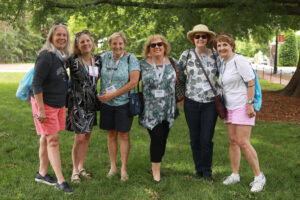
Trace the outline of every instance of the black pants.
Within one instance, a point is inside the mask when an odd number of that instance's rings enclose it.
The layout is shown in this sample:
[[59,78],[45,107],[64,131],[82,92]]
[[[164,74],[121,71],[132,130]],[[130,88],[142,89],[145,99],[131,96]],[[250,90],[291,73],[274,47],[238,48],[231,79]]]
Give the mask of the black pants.
[[149,133],[151,139],[150,148],[150,152],[151,162],[153,162],[158,163],[162,161],[162,158],[165,152],[166,145],[169,132],[169,122],[164,120],[163,122],[157,125],[151,130],[148,129],[148,133]]
[[185,98],[184,105],[184,110],[187,123],[189,128],[190,136],[190,143],[193,155],[193,158],[195,166],[195,170],[199,173],[208,174],[212,174],[211,166],[212,168],[213,147],[213,143],[212,139],[213,139],[217,116],[216,110],[214,102],[208,103],[200,103],[187,98]]

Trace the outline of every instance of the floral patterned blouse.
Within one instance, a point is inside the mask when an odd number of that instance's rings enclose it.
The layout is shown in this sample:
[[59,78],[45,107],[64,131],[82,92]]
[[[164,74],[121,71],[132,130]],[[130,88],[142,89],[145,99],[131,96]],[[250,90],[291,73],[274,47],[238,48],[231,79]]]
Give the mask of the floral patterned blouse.
[[[203,72],[203,71],[198,62],[193,49],[185,50],[180,57],[178,68],[179,68],[178,72],[187,72],[186,88],[185,95],[188,98],[197,102],[206,103],[214,101],[214,95],[208,82],[206,77]],[[214,51],[208,58],[204,58],[207,63],[207,65],[204,64],[203,66],[214,88],[217,92],[217,94],[221,94],[221,90],[219,84],[215,81],[218,73],[219,59],[216,58],[218,57]]]
[[[162,75],[162,80],[160,84],[156,77],[156,71],[152,65],[148,63],[146,59],[140,60],[142,83],[142,87],[144,102],[144,109],[143,113],[139,117],[139,123],[144,127],[151,130],[158,124],[165,120],[169,121],[169,127],[173,126],[175,115],[175,109],[176,105],[175,94],[176,74],[174,69],[171,64],[166,64],[163,76]],[[164,97],[158,97],[160,98],[155,97],[155,89],[164,90],[165,94]],[[163,66],[157,66],[158,68]]]

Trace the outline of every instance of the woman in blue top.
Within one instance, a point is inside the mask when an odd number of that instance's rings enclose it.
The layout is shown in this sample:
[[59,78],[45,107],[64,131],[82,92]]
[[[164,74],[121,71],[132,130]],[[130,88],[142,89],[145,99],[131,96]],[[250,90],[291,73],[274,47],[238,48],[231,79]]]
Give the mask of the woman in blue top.
[[163,155],[164,155],[168,136],[170,128],[173,125],[175,117],[175,112],[176,104],[175,95],[176,73],[167,56],[170,50],[170,46],[165,37],[158,35],[151,35],[148,39],[144,46],[143,55],[144,59],[140,61],[143,88],[144,106],[144,110],[139,119],[139,123],[144,127],[147,128],[151,139],[150,148],[150,154],[152,165],[152,172],[154,183],[160,183],[160,168]]
[[109,179],[117,173],[116,161],[116,157],[118,146],[118,136],[120,140],[120,150],[122,166],[121,169],[121,181],[125,181],[128,179],[127,168],[126,167],[130,148],[129,133],[133,119],[129,112],[129,105],[128,92],[132,89],[137,86],[139,78],[139,72],[140,70],[139,63],[135,55],[125,52],[126,38],[124,33],[120,32],[116,32],[111,35],[108,40],[111,51],[105,53],[101,55],[102,60],[101,81],[101,94],[97,97],[102,103],[100,115],[100,128],[106,130],[108,134],[108,150],[109,152],[111,165],[110,170],[107,175]]

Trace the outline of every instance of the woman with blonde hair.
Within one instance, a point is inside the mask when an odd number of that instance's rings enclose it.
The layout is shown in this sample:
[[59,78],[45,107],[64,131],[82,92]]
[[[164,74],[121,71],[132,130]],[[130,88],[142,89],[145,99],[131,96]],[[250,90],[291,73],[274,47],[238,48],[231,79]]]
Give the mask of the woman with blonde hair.
[[[39,170],[36,175],[35,181],[51,185],[56,185],[56,187],[68,193],[72,192],[71,188],[65,180],[62,173],[61,165],[61,161],[59,149],[59,140],[58,131],[65,129],[65,108],[67,89],[68,76],[66,70],[66,62],[65,60],[69,55],[70,36],[67,26],[60,24],[54,24],[51,28],[44,46],[41,50],[35,64],[34,73],[32,84],[34,97],[31,98],[32,108],[36,130],[38,135],[40,135],[40,146],[39,150],[40,166]],[[47,171],[49,160],[55,173],[57,180],[47,173]]]
[[101,79],[101,90],[98,99],[102,102],[100,114],[100,128],[106,130],[108,134],[108,140],[107,144],[110,157],[110,169],[107,175],[107,178],[111,178],[118,173],[116,163],[116,159],[118,147],[118,137],[120,141],[120,150],[122,166],[121,167],[121,181],[126,181],[129,177],[127,170],[127,163],[130,147],[130,143],[129,132],[132,126],[133,116],[130,115],[128,93],[129,91],[137,86],[139,80],[140,68],[138,61],[135,55],[131,53],[125,52],[126,40],[126,35],[122,32],[115,32],[109,37],[108,41],[111,51],[105,53],[101,55],[102,62]]
[[97,96],[97,85],[100,74],[101,66],[101,59],[100,55],[93,55],[94,47],[94,43],[89,31],[84,30],[75,34],[75,40],[73,46],[73,55],[69,58],[71,83],[68,104],[67,130],[75,132],[75,137],[72,152],[73,168],[73,172],[70,180],[75,183],[80,183],[81,181],[80,176],[91,180],[91,174],[87,173],[84,167],[84,162],[90,139],[93,126],[97,124],[97,111],[99,107],[99,102]]
[[161,177],[160,171],[163,154],[164,156],[168,136],[170,129],[174,123],[176,103],[175,96],[176,72],[171,62],[176,62],[175,60],[171,61],[168,57],[171,48],[165,37],[161,35],[151,35],[144,45],[143,54],[144,59],[140,61],[142,82],[144,105],[144,110],[139,119],[139,123],[147,129],[151,139],[150,148],[150,159],[152,163],[152,169],[153,181],[159,184]]

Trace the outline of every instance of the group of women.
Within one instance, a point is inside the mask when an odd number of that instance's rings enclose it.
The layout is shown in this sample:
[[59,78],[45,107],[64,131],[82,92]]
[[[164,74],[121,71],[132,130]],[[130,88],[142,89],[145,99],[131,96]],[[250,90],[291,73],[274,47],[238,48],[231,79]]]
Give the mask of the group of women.
[[[196,48],[183,51],[178,62],[173,58],[167,57],[171,49],[166,37],[159,35],[151,35],[146,42],[142,53],[144,58],[139,62],[134,54],[125,51],[126,41],[125,33],[119,32],[113,33],[108,40],[111,51],[98,55],[94,55],[94,42],[89,32],[85,30],[76,34],[71,55],[69,50],[70,42],[70,35],[66,26],[60,23],[53,25],[49,32],[46,42],[39,55],[35,64],[35,71],[33,79],[33,91],[34,95],[31,99],[33,113],[37,134],[41,136],[39,153],[40,165],[35,181],[53,185],[69,194],[73,191],[63,177],[61,166],[58,131],[66,129],[75,132],[75,137],[72,152],[73,170],[70,182],[80,183],[82,178],[91,179],[92,175],[84,169],[84,162],[93,126],[97,124],[97,111],[100,110],[100,118],[99,125],[100,129],[106,130],[108,135],[107,145],[110,158],[110,169],[107,174],[107,178],[112,178],[118,174],[116,163],[119,138],[121,159],[120,181],[126,181],[129,177],[127,170],[127,162],[130,149],[130,141],[129,132],[132,125],[133,117],[130,113],[128,95],[138,84],[141,78],[144,103],[144,110],[139,116],[139,123],[147,129],[151,140],[150,147],[150,158],[152,166],[153,183],[159,183],[161,179],[160,169],[170,129],[173,125],[176,115],[175,85],[179,82],[184,82],[185,88],[184,112],[190,134],[190,141],[195,169],[195,178],[202,178],[208,181],[213,181],[212,175],[213,139],[217,116],[214,100],[214,89],[218,95],[223,93],[228,114],[225,121],[229,135],[230,142],[229,153],[231,162],[232,174],[222,182],[226,185],[240,182],[239,170],[240,158],[240,149],[244,153],[255,175],[254,181],[250,184],[252,192],[257,192],[263,189],[266,180],[260,169],[257,155],[249,140],[252,127],[255,121],[255,112],[253,108],[254,88],[254,74],[246,59],[242,56],[234,53],[234,38],[228,34],[221,34],[215,37],[215,33],[209,30],[207,26],[200,24],[187,33],[187,37]],[[49,160],[57,178],[54,178],[46,172]],[[217,52],[206,47],[213,40]],[[97,93],[97,83],[101,77],[101,90]],[[67,118],[65,116],[65,103],[68,107]],[[70,79],[67,73],[67,67],[70,71]]]

